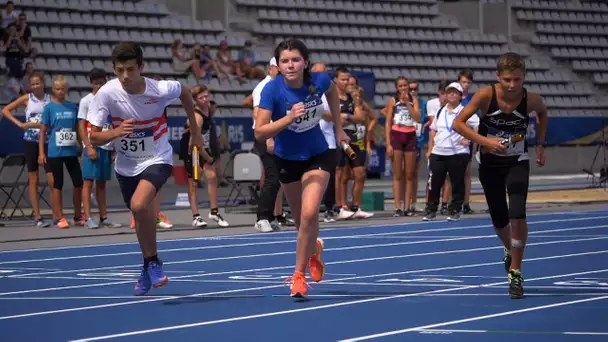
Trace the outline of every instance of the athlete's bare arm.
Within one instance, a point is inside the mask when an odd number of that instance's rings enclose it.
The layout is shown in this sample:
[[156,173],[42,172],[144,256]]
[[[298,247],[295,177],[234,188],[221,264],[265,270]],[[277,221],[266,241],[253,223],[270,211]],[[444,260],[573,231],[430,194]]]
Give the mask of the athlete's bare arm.
[[367,130],[368,142],[372,140],[368,139],[371,138],[371,134],[378,122],[378,119],[375,113],[371,107],[365,102],[362,103],[362,104],[365,111],[370,121],[369,122],[367,126]]
[[354,103],[354,113],[350,119],[348,119],[348,121],[354,124],[364,124],[366,120],[366,115],[364,109],[363,109],[361,104],[362,100],[356,100],[355,98]]
[[25,130],[29,128],[40,128],[40,123],[29,123],[20,121],[12,115],[12,111],[22,106],[27,107],[29,100],[29,95],[25,94],[20,97],[14,101],[5,106],[2,110],[2,114],[14,124],[18,127]]
[[537,138],[536,153],[537,159],[536,161],[539,166],[543,166],[545,163],[544,145],[546,137],[547,128],[548,124],[548,111],[546,106],[543,101],[542,97],[537,94],[533,93],[528,93],[528,108],[530,112],[534,111],[537,115]]
[[420,105],[417,96],[413,96],[412,99],[412,103],[407,102],[406,104],[411,117],[417,122],[421,123],[421,116]]
[[129,134],[133,132],[135,119],[127,119],[122,122],[121,125],[113,129],[106,131],[102,131],[102,127],[100,126],[91,125],[91,133],[89,137],[90,143],[95,146],[99,146],[104,145],[122,136]]
[[386,111],[385,114],[386,118],[385,123],[385,138],[387,142],[386,144],[388,155],[392,150],[392,148],[390,144],[390,135],[392,127],[392,125],[394,110],[395,101],[394,97],[391,97],[388,102],[387,106],[385,107]]
[[492,90],[490,86],[488,86],[480,89],[476,92],[471,100],[455,119],[453,123],[453,129],[467,139],[477,144],[488,147],[493,152],[505,152],[506,148],[500,143],[499,139],[493,139],[482,136],[475,131],[471,127],[467,125],[467,121],[481,109],[483,113],[486,112],[492,97]]
[[543,144],[546,138],[546,135],[548,123],[548,110],[541,96],[537,94],[533,93],[528,93],[528,108],[530,112],[536,112],[538,120],[538,124],[536,129],[537,133],[537,139],[539,143]]
[[[246,108],[253,108],[253,98],[252,94],[251,94],[247,96],[242,103],[242,106]],[[255,117],[254,118],[255,120]]]
[[[213,163],[214,159],[210,156],[204,148],[199,148],[199,154],[203,159],[209,163]],[[203,115],[197,114],[195,114],[195,118],[197,127],[202,127],[203,123],[204,123],[204,119]],[[203,141],[203,147],[204,145],[204,137],[202,137],[202,133],[198,133],[201,134],[201,138]]]

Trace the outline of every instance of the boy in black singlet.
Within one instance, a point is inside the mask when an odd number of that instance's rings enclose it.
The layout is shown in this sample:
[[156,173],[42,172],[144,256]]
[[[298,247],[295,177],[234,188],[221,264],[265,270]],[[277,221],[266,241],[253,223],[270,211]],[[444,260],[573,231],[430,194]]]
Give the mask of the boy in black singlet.
[[[526,219],[526,206],[529,178],[529,167],[528,144],[525,138],[529,122],[529,113],[536,112],[539,122],[537,127],[538,141],[536,148],[536,164],[542,167],[545,163],[544,144],[547,127],[547,109],[540,96],[524,89],[525,63],[518,54],[508,53],[498,58],[497,69],[498,83],[480,89],[461,112],[454,122],[453,129],[468,139],[478,144],[479,175],[495,230],[505,246],[504,260],[510,284],[509,293],[512,298],[521,298],[524,294],[521,267],[528,231]],[[481,110],[480,124],[478,134],[464,123],[479,110]],[[518,141],[517,136],[523,136],[523,140]]]

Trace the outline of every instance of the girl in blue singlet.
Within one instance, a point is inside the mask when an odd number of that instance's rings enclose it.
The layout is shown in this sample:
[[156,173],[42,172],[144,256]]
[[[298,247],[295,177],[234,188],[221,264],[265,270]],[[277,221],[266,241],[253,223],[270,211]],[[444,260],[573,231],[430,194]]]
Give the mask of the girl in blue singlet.
[[336,87],[325,73],[310,73],[309,51],[304,43],[296,39],[289,39],[277,45],[274,55],[278,63],[280,75],[266,85],[262,92],[255,125],[255,139],[263,141],[269,138],[275,138],[275,157],[280,181],[283,186],[298,229],[295,272],[290,279],[292,297],[307,297],[306,269],[308,265],[311,280],[318,282],[324,277],[325,267],[321,259],[323,241],[317,238],[319,233],[318,216],[321,201],[329,180],[330,172],[336,165],[335,154],[329,148],[319,124],[324,111],[323,107],[322,96],[326,96],[332,116],[338,143],[349,143],[350,139],[343,130],[340,114],[340,103]]

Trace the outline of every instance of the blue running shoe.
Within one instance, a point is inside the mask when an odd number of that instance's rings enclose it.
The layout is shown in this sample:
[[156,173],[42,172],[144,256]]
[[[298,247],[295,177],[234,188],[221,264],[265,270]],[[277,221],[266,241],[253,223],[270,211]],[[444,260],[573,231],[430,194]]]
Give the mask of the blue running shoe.
[[150,276],[147,270],[142,267],[141,269],[141,273],[134,290],[134,295],[137,296],[142,296],[146,294],[151,288],[152,284],[151,281]]
[[168,278],[164,273],[162,269],[162,263],[160,262],[158,263],[153,261],[149,263],[148,272],[149,270],[149,278],[152,282],[152,286],[155,288],[161,287],[168,284]]

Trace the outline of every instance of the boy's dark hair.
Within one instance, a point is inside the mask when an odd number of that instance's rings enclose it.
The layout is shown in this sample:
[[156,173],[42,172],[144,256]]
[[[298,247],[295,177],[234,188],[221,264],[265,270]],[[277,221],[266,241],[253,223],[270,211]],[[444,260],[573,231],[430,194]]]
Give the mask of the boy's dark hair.
[[438,85],[438,92],[442,92],[441,93],[445,92],[445,91],[447,87],[451,82],[448,80],[441,80]]
[[90,82],[101,79],[106,80],[107,74],[105,70],[98,68],[93,68],[89,73],[88,77]]
[[473,71],[471,70],[464,70],[459,73],[457,81],[460,81],[461,78],[464,77],[468,79],[472,82],[474,81],[473,76]]
[[114,66],[118,62],[123,63],[129,60],[136,60],[137,65],[140,66],[143,64],[143,51],[140,45],[134,42],[129,41],[127,42],[121,42],[117,44],[114,48],[112,52],[112,62]]

